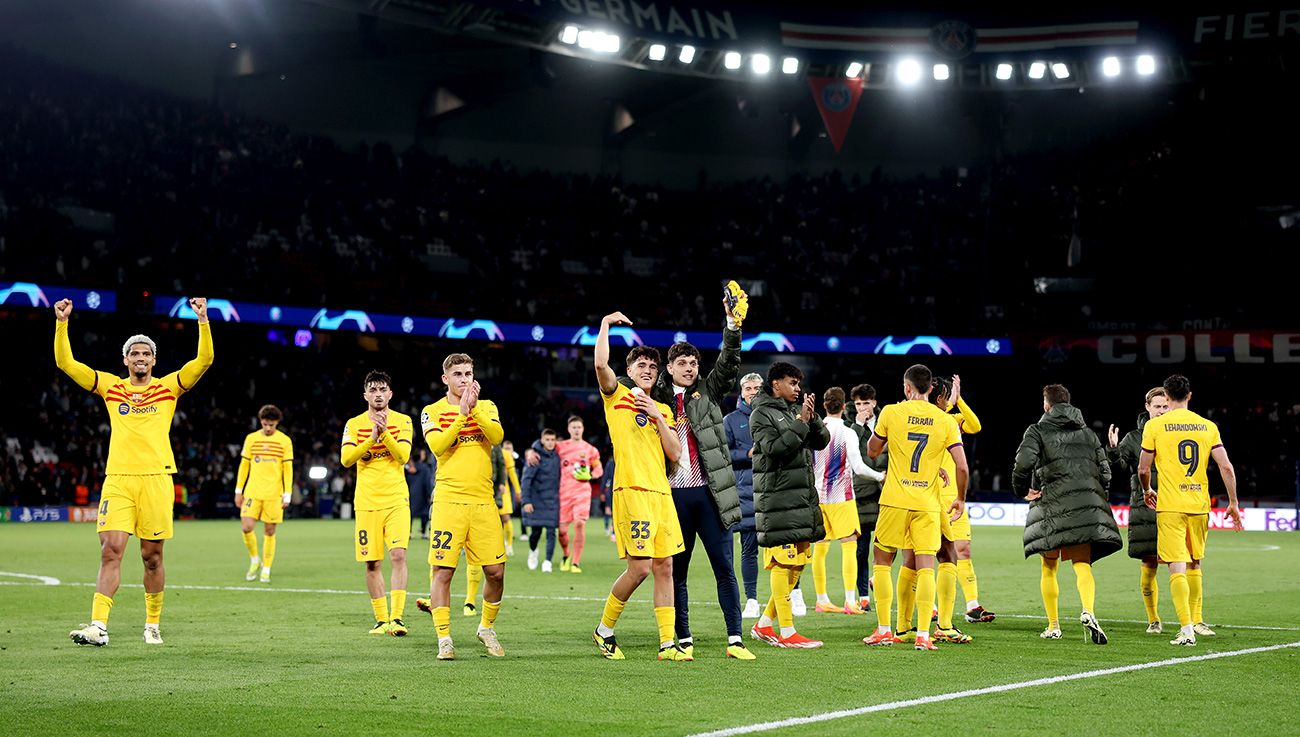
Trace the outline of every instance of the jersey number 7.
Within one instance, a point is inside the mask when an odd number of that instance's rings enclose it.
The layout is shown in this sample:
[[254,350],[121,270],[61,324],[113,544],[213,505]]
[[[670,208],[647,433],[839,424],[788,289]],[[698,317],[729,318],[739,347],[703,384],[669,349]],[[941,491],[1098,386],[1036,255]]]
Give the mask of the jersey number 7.
[[916,441],[917,445],[912,454],[910,470],[913,474],[918,472],[921,459],[923,452],[929,441],[929,436],[927,433],[915,432],[909,432],[907,436],[909,440]]

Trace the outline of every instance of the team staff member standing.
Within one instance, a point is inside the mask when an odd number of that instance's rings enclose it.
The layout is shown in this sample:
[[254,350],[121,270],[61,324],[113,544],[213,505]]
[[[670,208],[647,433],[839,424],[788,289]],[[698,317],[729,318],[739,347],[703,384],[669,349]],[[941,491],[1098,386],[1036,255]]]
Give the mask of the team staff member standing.
[[[1105,645],[1108,641],[1095,616],[1095,582],[1091,564],[1123,547],[1106,492],[1111,478],[1109,463],[1095,433],[1087,427],[1081,412],[1070,403],[1070,393],[1063,385],[1055,384],[1043,388],[1043,417],[1027,429],[1015,457],[1011,489],[1032,503],[1027,515],[1024,536],[1024,556],[1041,555],[1040,587],[1049,625],[1039,637],[1058,640],[1062,635],[1059,622],[1057,570],[1060,560],[1071,560],[1082,605],[1080,620],[1094,644]],[[1031,479],[1039,479],[1038,489],[1030,489]]]
[[728,638],[726,657],[747,660],[755,658],[743,644],[739,595],[734,569],[732,529],[741,523],[741,509],[725,433],[721,403],[737,379],[740,367],[741,324],[747,312],[747,297],[734,280],[728,283],[723,302],[726,325],[722,348],[715,366],[701,382],[700,352],[688,342],[677,342],[668,351],[666,371],[660,375],[651,393],[654,400],[672,406],[682,455],[670,472],[669,480],[685,547],[673,560],[675,630],[679,645],[689,654],[693,654],[693,637],[690,629],[687,578],[697,535],[711,564]]
[[[235,504],[241,511],[241,527],[244,541],[250,556],[250,564],[245,578],[248,582],[258,578],[259,561],[261,566],[260,581],[264,583],[270,582],[270,574],[276,551],[276,531],[292,498],[293,462],[292,440],[277,429],[282,417],[281,411],[273,405],[267,404],[260,409],[258,415],[261,429],[246,436],[242,449],[235,495]],[[257,543],[254,527],[260,519],[264,525],[263,553],[259,560]]]
[[94,370],[73,358],[67,324],[73,305],[68,298],[55,303],[56,325],[54,347],[56,365],[84,389],[102,397],[109,414],[111,431],[108,458],[97,523],[101,545],[101,559],[92,606],[91,622],[69,633],[76,644],[102,646],[108,644],[107,621],[120,580],[120,564],[129,535],[139,536],[143,562],[146,617],[144,641],[149,644],[162,644],[159,626],[164,596],[163,542],[173,536],[172,512],[174,497],[172,477],[177,468],[170,443],[170,429],[178,398],[198,381],[213,363],[213,350],[205,297],[188,300],[199,322],[198,354],[178,371],[157,379],[152,376],[157,354],[155,342],[143,334],[129,337],[121,349],[128,378]]
[[757,596],[758,548],[754,514],[752,461],[753,451],[753,441],[750,426],[753,399],[761,389],[763,377],[756,373],[750,373],[740,379],[740,396],[735,410],[724,418],[724,426],[736,481],[736,486],[741,509],[741,522],[739,528],[741,547],[741,570],[746,602],[742,617],[750,619],[760,617],[761,611]]
[[[347,420],[342,439],[341,462],[344,467],[357,466],[354,537],[356,559],[365,563],[365,578],[376,622],[369,634],[403,636],[408,632],[403,620],[407,583],[407,553],[411,526],[408,488],[403,469],[411,454],[412,421],[409,416],[389,409],[392,393],[391,379],[385,372],[370,371],[363,382],[367,411]],[[391,608],[385,593],[381,568],[386,547],[391,563]]]
[[424,435],[438,462],[436,492],[431,513],[431,540],[429,563],[433,570],[430,604],[439,642],[438,660],[454,660],[455,650],[450,631],[450,582],[463,549],[468,566],[481,566],[485,577],[484,598],[477,636],[491,657],[505,656],[493,627],[501,605],[506,552],[493,477],[492,448],[503,441],[504,433],[495,404],[479,399],[480,385],[474,378],[474,363],[469,355],[457,352],[444,359],[442,381],[448,387],[447,396],[425,407],[420,418]]

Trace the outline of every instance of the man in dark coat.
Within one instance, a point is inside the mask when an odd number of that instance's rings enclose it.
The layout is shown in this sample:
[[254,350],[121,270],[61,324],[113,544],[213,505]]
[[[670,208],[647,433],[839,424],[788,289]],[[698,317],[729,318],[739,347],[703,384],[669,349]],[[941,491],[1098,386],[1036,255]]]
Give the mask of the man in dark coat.
[[434,481],[436,460],[431,456],[426,448],[418,448],[405,466],[412,517],[412,527],[415,520],[419,518],[422,538],[429,539],[428,524]]
[[673,558],[675,632],[679,646],[689,655],[693,655],[693,638],[690,627],[687,579],[697,536],[706,552],[716,581],[717,595],[728,635],[727,656],[744,660],[755,659],[744,645],[741,627],[741,608],[734,568],[732,529],[741,523],[740,503],[725,434],[721,402],[736,383],[740,368],[741,324],[747,310],[747,296],[734,281],[729,283],[722,302],[726,322],[722,349],[712,370],[701,379],[700,351],[688,342],[677,342],[668,350],[665,369],[651,391],[651,398],[672,408],[682,457],[669,469],[668,478],[685,548]]
[[[1041,555],[1040,587],[1049,624],[1040,637],[1057,640],[1062,636],[1058,613],[1059,588],[1056,576],[1059,560],[1072,560],[1083,609],[1079,618],[1094,644],[1106,645],[1107,639],[1094,614],[1095,583],[1091,563],[1119,550],[1123,544],[1109,504],[1107,490],[1111,476],[1109,461],[1095,433],[1086,426],[1081,412],[1070,404],[1070,392],[1063,386],[1056,383],[1043,388],[1043,418],[1026,430],[1016,455],[1012,478],[1012,490],[1031,502],[1024,534],[1024,556]],[[1034,479],[1038,488],[1030,488]]]
[[[872,537],[874,533],[880,509],[879,503],[883,480],[854,476],[853,483],[862,537],[866,544],[860,544],[857,549],[858,569],[857,589],[859,594],[859,607],[864,611],[870,611],[870,590],[872,571]],[[884,473],[888,466],[888,454],[886,449],[875,460],[868,457],[868,444],[876,423],[876,411],[878,404],[875,387],[866,383],[853,386],[850,394],[854,405],[853,421],[846,425],[860,438],[860,449],[864,460],[873,470]]]
[[[808,392],[800,399],[803,372],[790,363],[778,362],[770,366],[765,387],[754,397],[751,426],[755,446],[753,458],[755,519],[758,543],[762,549],[765,569],[771,572],[772,595],[762,616],[750,631],[753,637],[778,647],[818,648],[822,642],[804,637],[795,631],[790,594],[804,566],[812,560],[811,544],[825,538],[825,528],[812,469],[812,451],[824,449],[830,441],[830,434],[815,411],[816,396]],[[772,626],[774,617],[779,624],[779,631]]]
[[552,559],[555,549],[560,512],[560,483],[561,463],[556,449],[558,440],[556,432],[550,428],[543,430],[539,440],[531,447],[538,455],[539,463],[525,467],[524,475],[520,483],[522,520],[529,529],[529,553],[527,563],[529,570],[536,570],[538,566],[538,545],[544,529],[547,538],[545,558],[541,562],[542,573],[552,573]]
[[[1144,494],[1137,473],[1140,460],[1143,428],[1148,421],[1161,416],[1170,408],[1164,387],[1155,387],[1146,393],[1145,410],[1138,416],[1136,427],[1120,440],[1117,426],[1110,425],[1108,437],[1109,443],[1108,458],[1113,468],[1117,466],[1130,474],[1130,507],[1128,525],[1128,556],[1141,561],[1140,574],[1140,589],[1148,619],[1147,634],[1162,634],[1163,628],[1158,611],[1159,588],[1157,574],[1158,569],[1156,512],[1145,505]],[[1157,487],[1157,474],[1152,468],[1152,489]]]
[[724,417],[724,426],[733,467],[741,510],[741,521],[739,527],[741,546],[741,570],[746,599],[742,618],[757,618],[761,613],[757,595],[758,548],[754,517],[752,462],[753,450],[753,440],[750,429],[750,420],[753,400],[762,387],[763,379],[758,373],[750,373],[740,379],[740,395],[736,409]]

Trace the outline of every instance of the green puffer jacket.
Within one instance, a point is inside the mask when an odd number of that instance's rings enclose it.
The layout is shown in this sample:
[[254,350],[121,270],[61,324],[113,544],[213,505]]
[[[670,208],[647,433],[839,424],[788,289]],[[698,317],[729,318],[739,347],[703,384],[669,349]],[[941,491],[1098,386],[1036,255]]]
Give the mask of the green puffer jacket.
[[1106,493],[1111,475],[1106,455],[1095,433],[1086,426],[1081,412],[1067,402],[1053,406],[1038,422],[1027,429],[1015,457],[1012,479],[1012,490],[1022,498],[1028,494],[1032,478],[1037,480],[1042,497],[1030,505],[1024,533],[1024,556],[1054,551],[1068,546],[1090,544],[1093,563],[1121,549],[1123,545]]
[[825,529],[814,478],[811,451],[824,449],[830,442],[830,434],[820,418],[814,414],[812,421],[807,424],[798,417],[799,405],[775,398],[765,386],[754,398],[750,424],[754,442],[753,468],[755,519],[758,542],[761,547],[776,547],[788,544],[819,541],[825,537]]
[[[853,489],[863,537],[865,539],[874,532],[879,513],[879,501],[883,483],[867,478],[855,476],[853,478]],[[888,466],[888,454],[886,449],[875,459],[871,459],[868,454],[868,445],[873,431],[868,427],[853,422],[846,425],[859,437],[861,454],[864,462],[874,470],[886,471]]]
[[[709,489],[724,528],[731,529],[738,527],[741,521],[741,507],[726,437],[721,401],[736,385],[741,365],[740,355],[741,331],[724,329],[722,348],[715,366],[702,381],[698,378],[692,386],[686,388],[684,402],[686,414],[696,438]],[[660,375],[651,393],[653,399],[667,405],[676,412],[676,400],[671,377],[665,369]]]
[[[1108,456],[1113,467],[1117,466],[1130,474],[1130,507],[1128,531],[1128,556],[1135,559],[1142,559],[1157,555],[1157,541],[1156,512],[1145,505],[1144,494],[1136,471],[1140,460],[1143,428],[1150,418],[1148,413],[1144,411],[1138,415],[1136,429],[1127,433],[1117,446],[1108,450]],[[1151,470],[1152,489],[1157,488],[1157,473],[1153,463]]]

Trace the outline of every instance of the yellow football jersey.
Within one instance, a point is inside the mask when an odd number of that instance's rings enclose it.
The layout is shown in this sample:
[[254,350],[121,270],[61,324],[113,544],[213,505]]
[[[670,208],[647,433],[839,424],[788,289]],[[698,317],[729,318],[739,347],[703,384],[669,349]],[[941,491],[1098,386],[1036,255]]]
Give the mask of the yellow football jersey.
[[245,497],[257,500],[279,500],[282,494],[292,489],[292,471],[293,451],[291,438],[277,429],[269,436],[259,430],[246,435],[240,457],[248,463],[248,476],[238,488]]
[[1148,421],[1143,428],[1142,451],[1153,454],[1156,473],[1160,480],[1157,497],[1157,512],[1180,512],[1188,514],[1208,514],[1210,507],[1208,472],[1212,450],[1223,445],[1217,425],[1186,408],[1172,409],[1160,417]]
[[[671,495],[666,472],[666,459],[656,427],[635,405],[631,391],[620,383],[612,394],[606,395],[602,392],[605,416],[613,448],[615,465],[614,489],[633,488]],[[670,427],[675,427],[673,412],[666,404],[655,402]]]
[[881,412],[874,433],[888,444],[888,468],[879,504],[917,511],[939,511],[939,495],[942,484],[939,475],[943,457],[949,455],[949,448],[962,444],[957,422],[949,415],[927,401],[910,400],[888,406]]
[[412,428],[411,417],[389,409],[387,430],[381,440],[373,436],[374,424],[365,412],[348,420],[343,433],[341,455],[344,466],[357,465],[357,481],[353,507],[359,511],[379,510],[410,503],[404,467],[410,455]]
[[212,363],[212,341],[209,323],[199,325],[199,357],[186,363],[180,370],[152,380],[146,385],[134,385],[129,380],[107,372],[92,370],[72,357],[67,322],[57,322],[55,344],[56,363],[81,386],[103,398],[109,416],[111,430],[106,475],[139,475],[174,474],[177,470],[170,441],[170,430],[178,398],[194,385]]
[[[950,479],[950,483],[945,487],[941,478],[940,485],[941,511],[946,511],[957,497],[956,476],[956,465],[951,453],[944,452],[941,457],[941,466]],[[957,422],[960,434],[978,434],[982,429],[982,425],[975,414],[963,400],[959,400],[958,405],[949,409],[949,415]]]
[[458,405],[451,403],[445,396],[438,401],[426,406],[421,415],[421,425],[424,436],[437,460],[435,485],[437,501],[463,503],[495,503],[491,455],[492,447],[504,440],[504,430],[500,422],[498,411],[493,402],[480,399],[468,416],[460,414]]

